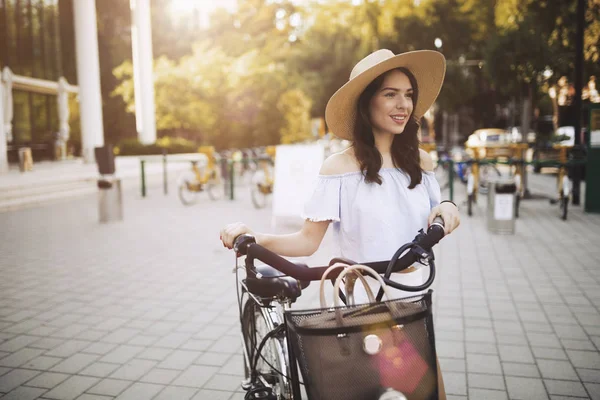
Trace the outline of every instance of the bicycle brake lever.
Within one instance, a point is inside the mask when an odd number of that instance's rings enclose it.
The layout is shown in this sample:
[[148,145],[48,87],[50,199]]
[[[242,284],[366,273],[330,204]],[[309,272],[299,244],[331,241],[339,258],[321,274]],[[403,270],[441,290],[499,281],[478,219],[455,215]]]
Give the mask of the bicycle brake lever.
[[428,261],[434,258],[432,251],[431,253],[426,251],[421,247],[417,245],[416,245],[410,250],[413,252],[419,257],[419,260],[424,260]]

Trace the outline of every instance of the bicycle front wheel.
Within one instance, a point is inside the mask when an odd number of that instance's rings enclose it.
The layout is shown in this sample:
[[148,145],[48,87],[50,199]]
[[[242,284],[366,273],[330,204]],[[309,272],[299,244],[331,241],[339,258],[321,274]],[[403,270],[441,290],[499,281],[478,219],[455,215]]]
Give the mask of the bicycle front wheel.
[[244,306],[242,316],[242,331],[244,343],[246,350],[245,357],[248,357],[245,364],[246,371],[246,378],[251,378],[253,374],[251,370],[255,359],[257,363],[254,367],[256,382],[251,383],[265,385],[271,387],[278,399],[291,399],[291,391],[288,379],[289,373],[287,349],[283,332],[267,340],[259,354],[257,355],[258,349],[264,337],[282,323],[281,318],[274,309],[262,307],[249,297]]
[[181,202],[185,205],[190,205],[194,204],[197,200],[198,190],[193,190],[196,183],[196,179],[194,173],[190,171],[186,171],[178,178],[178,195]]
[[225,193],[225,190],[223,182],[221,178],[221,174],[219,169],[215,169],[212,173],[212,175],[207,184],[206,188],[208,195],[211,200],[217,200],[222,199]]

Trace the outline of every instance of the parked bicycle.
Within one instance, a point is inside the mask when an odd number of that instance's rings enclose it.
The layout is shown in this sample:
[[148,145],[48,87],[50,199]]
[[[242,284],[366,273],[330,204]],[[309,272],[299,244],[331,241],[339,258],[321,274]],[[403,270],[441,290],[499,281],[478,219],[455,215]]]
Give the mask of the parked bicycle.
[[[335,279],[343,271],[324,266],[310,268],[304,264],[291,262],[258,245],[252,236],[242,235],[234,241],[235,254],[246,256],[244,266],[235,266],[243,348],[245,378],[242,384],[243,389],[247,391],[246,399],[297,400],[302,398],[301,384],[309,400],[322,400],[355,399],[358,393],[367,394],[368,399],[411,400],[416,398],[437,399],[437,378],[433,329],[431,317],[431,290],[419,298],[401,299],[409,304],[422,304],[428,314],[427,321],[416,320],[414,315],[407,319],[405,325],[394,325],[399,334],[409,336],[411,320],[419,326],[418,343],[417,347],[427,361],[422,364],[435,377],[435,381],[427,381],[429,395],[425,397],[413,397],[389,386],[386,380],[366,383],[357,388],[357,382],[352,382],[353,387],[349,389],[339,382],[325,382],[325,385],[335,385],[340,390],[352,391],[343,396],[325,397],[319,376],[332,372],[307,367],[306,359],[316,351],[308,341],[297,339],[298,331],[289,329],[300,320],[308,318],[306,313],[289,310],[311,281],[321,280],[326,272],[332,272],[327,278]],[[393,288],[411,292],[420,292],[429,288],[435,277],[435,266],[432,248],[444,235],[443,221],[438,217],[425,234],[421,229],[413,241],[400,247],[391,260],[363,264],[383,275],[381,282]],[[392,272],[399,272],[412,266],[416,261],[430,268],[429,278],[422,285],[416,286],[403,285],[390,279]],[[344,311],[354,315],[369,315],[366,307],[378,307],[390,302],[363,305]],[[351,299],[348,291],[348,299],[340,288],[339,297],[345,305]],[[414,388],[421,383],[409,379],[403,387]],[[336,258],[331,260],[330,266],[340,262],[355,264],[349,260]],[[394,367],[381,367],[381,373],[397,371]],[[377,345],[377,338],[370,338],[366,346]],[[303,384],[300,380],[297,368],[297,361],[301,368]],[[349,369],[361,368],[365,366],[348,364]],[[353,376],[343,371],[336,371],[341,376]],[[239,270],[245,270],[245,278],[240,279]],[[312,310],[312,312],[323,313],[331,310]],[[344,334],[340,333],[336,335],[343,342]],[[423,378],[408,374],[415,380]],[[266,264],[255,264],[256,259]],[[376,301],[381,300],[381,290]],[[321,327],[327,331],[326,324]],[[410,342],[409,347],[417,342]]]
[[267,206],[272,196],[274,184],[274,165],[275,147],[268,147],[263,155],[256,158],[257,166],[252,175],[251,182],[251,196],[252,202],[255,208],[260,209]]
[[[450,154],[442,152],[438,155],[438,162],[434,172],[442,190],[447,189],[450,183],[449,179],[450,175],[450,165],[453,165],[453,175],[463,184],[468,184],[469,176],[472,174],[474,161],[461,147],[451,150]],[[495,164],[486,163],[478,166],[478,192],[485,194],[488,190],[487,186],[490,179],[502,176],[501,172]]]
[[184,205],[190,205],[196,202],[199,193],[206,191],[211,200],[217,200],[223,197],[224,193],[224,187],[221,176],[221,170],[218,164],[217,156],[212,147],[200,148],[200,152],[206,156],[206,161],[199,166],[199,160],[190,160],[191,168],[183,172],[178,179],[178,194],[181,201]]

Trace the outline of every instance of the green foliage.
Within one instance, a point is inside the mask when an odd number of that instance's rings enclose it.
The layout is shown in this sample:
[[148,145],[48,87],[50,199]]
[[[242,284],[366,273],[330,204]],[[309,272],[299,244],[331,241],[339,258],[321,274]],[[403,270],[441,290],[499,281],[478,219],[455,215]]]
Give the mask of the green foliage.
[[[155,92],[157,127],[160,131],[187,131],[189,138],[198,143],[213,145],[218,148],[258,146],[303,140],[310,133],[309,122],[311,117],[323,117],[327,101],[347,80],[356,62],[375,49],[388,48],[397,53],[419,49],[435,49],[434,40],[439,37],[443,42],[441,50],[448,60],[446,79],[437,103],[438,110],[471,115],[477,125],[488,125],[494,117],[496,105],[525,93],[541,91],[545,83],[541,74],[548,66],[555,72],[550,81],[554,81],[562,75],[572,76],[575,28],[575,2],[551,0],[422,0],[418,2],[403,0],[356,1],[340,0],[303,2],[256,0],[240,1],[237,11],[216,10],[211,17],[210,28],[199,27],[192,14],[181,21],[171,20],[165,10],[170,0],[152,0]],[[128,109],[127,119],[116,111],[113,118],[131,124],[134,107],[134,95],[131,64],[121,46],[111,52],[115,62],[104,61],[103,68],[110,64],[116,84],[110,88],[113,97],[104,100],[114,108]],[[589,1],[586,17],[586,72],[599,74],[600,1]],[[99,13],[110,14],[108,2],[119,9],[119,17],[113,20],[102,17],[101,31],[121,34],[128,23],[121,15],[124,8],[117,0],[107,0],[107,5],[99,8]],[[485,60],[483,69],[475,63],[462,63],[458,60]]]
[[280,131],[281,143],[287,144],[306,141],[312,139],[312,135],[310,123],[310,114],[311,102],[301,90],[296,89],[287,91],[280,97],[277,108],[284,117],[285,121]]

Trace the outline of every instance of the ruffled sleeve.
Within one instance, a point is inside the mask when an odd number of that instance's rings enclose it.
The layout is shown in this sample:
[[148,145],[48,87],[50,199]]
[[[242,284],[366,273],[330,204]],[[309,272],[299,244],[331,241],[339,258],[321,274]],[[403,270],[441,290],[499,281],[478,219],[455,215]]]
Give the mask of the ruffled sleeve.
[[423,183],[426,187],[430,202],[430,209],[440,204],[441,198],[441,192],[439,184],[433,172],[423,172],[422,176],[423,178]]
[[313,194],[305,204],[302,216],[303,219],[316,222],[323,221],[340,221],[340,195],[342,180],[340,176],[319,175]]

